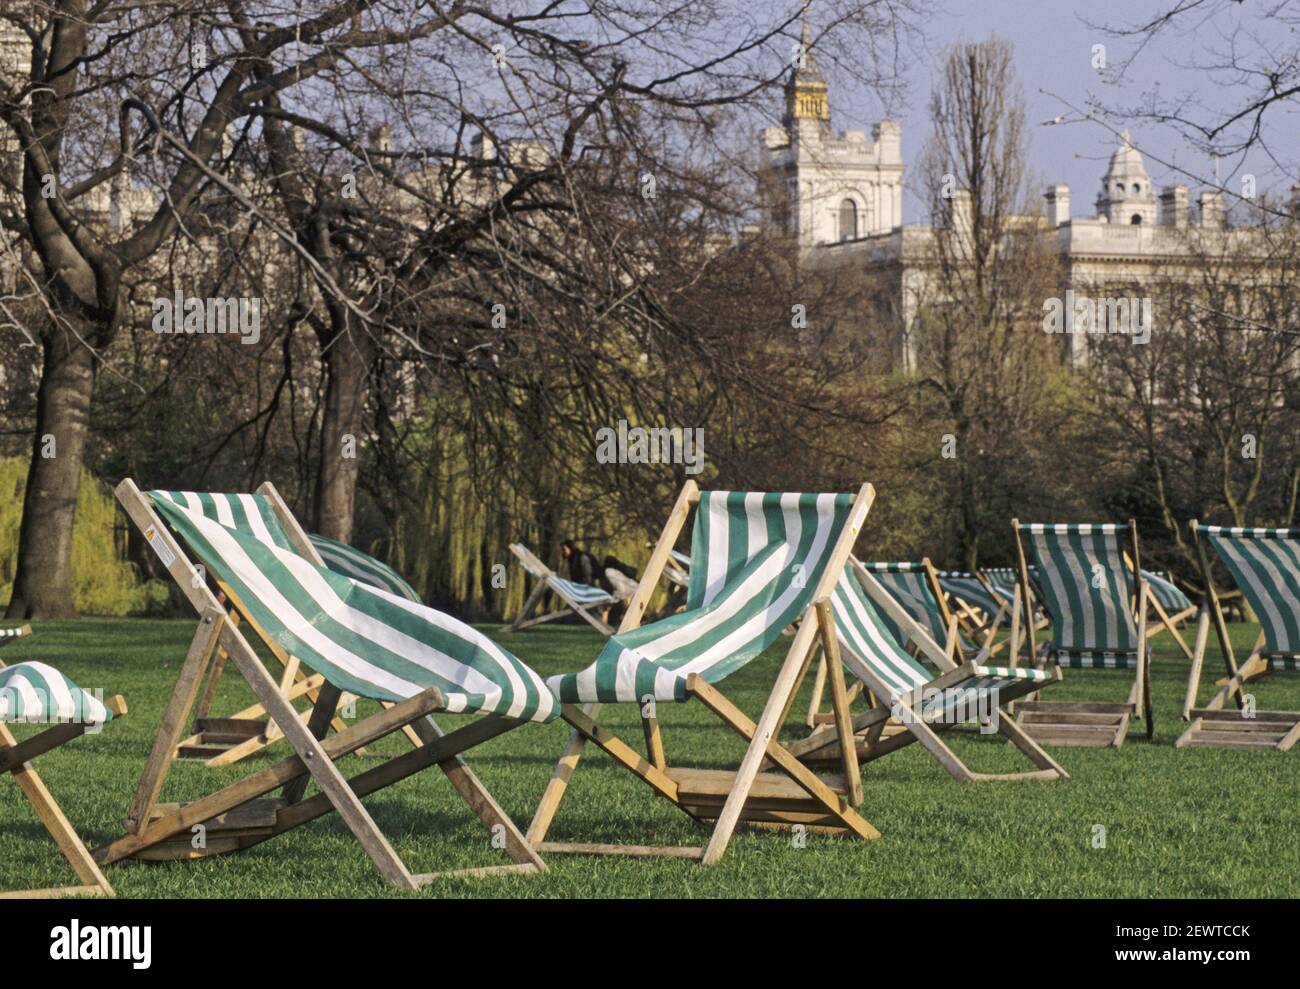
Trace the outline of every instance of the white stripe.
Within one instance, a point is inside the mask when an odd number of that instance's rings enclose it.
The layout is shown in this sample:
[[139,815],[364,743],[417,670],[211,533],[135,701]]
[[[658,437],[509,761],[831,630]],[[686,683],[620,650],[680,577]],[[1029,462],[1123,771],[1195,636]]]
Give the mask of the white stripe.
[[[339,598],[314,565],[293,553],[272,546],[271,550],[318,606],[352,632],[425,669],[485,697],[485,707],[495,708],[501,700],[502,689],[482,674],[446,654],[352,608]],[[301,615],[263,574],[225,529],[196,514],[193,520],[221,555],[286,627],[321,655],[352,676],[403,697],[413,696],[423,689],[419,684],[407,681],[341,646]],[[447,629],[462,638],[479,638],[473,630],[442,614],[353,580],[353,586],[364,593],[385,595],[388,600],[406,605],[430,624]],[[522,688],[517,690],[508,715],[516,716],[523,706]],[[516,672],[507,665],[501,668],[513,686],[523,687]]]

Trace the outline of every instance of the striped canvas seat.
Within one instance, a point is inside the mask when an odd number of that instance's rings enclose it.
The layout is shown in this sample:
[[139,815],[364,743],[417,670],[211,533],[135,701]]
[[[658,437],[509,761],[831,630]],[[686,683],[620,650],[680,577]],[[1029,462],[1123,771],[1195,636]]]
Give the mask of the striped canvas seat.
[[1300,671],[1300,528],[1235,528],[1203,525],[1197,527],[1197,535],[1211,545],[1250,605],[1262,627],[1264,644],[1261,656],[1272,670]]
[[611,638],[592,665],[581,672],[548,678],[548,683],[564,703],[640,701],[648,695],[662,701],[684,701],[687,677],[694,672],[713,685],[751,661],[777,640],[782,631],[803,614],[854,502],[850,495],[751,493],[718,491],[701,493],[694,526],[686,611]]
[[[863,563],[864,567],[889,591],[891,595],[927,632],[934,641],[941,644],[946,643],[948,634],[939,604],[928,581],[925,565],[918,563],[904,563]],[[897,641],[906,641],[906,636],[888,616],[882,616]],[[962,636],[960,645],[963,650],[975,648]]]
[[317,534],[309,534],[309,539],[325,564],[330,570],[416,603],[421,603],[422,599],[414,589],[397,571],[371,556],[348,545]]
[[101,724],[112,719],[113,712],[93,695],[81,689],[71,680],[50,666],[37,662],[25,662],[0,669],[0,722],[35,724],[62,723]]
[[614,600],[613,596],[601,588],[568,580],[554,575],[551,579],[555,585],[571,598],[583,607],[612,603]]
[[941,571],[937,575],[943,590],[974,608],[985,613],[989,620],[998,613],[1003,604],[1003,599],[989,589],[975,574],[967,572]]
[[1163,609],[1171,615],[1187,611],[1193,608],[1193,604],[1181,590],[1164,574],[1158,574],[1144,569],[1140,573],[1151,589],[1151,594]]
[[[893,630],[893,625],[869,599],[854,576],[847,570],[837,584],[833,597],[836,626],[843,647],[873,671],[882,682],[900,696],[925,687],[935,679],[935,675],[905,651]],[[1053,679],[1050,671],[1025,667],[975,666],[974,677],[963,681],[957,689],[942,692],[922,708],[926,720],[946,719],[955,707],[962,706],[971,711],[976,710],[975,699],[979,693],[995,690],[1002,691],[1014,683],[1045,683]]]
[[[203,493],[184,491],[152,491],[148,493],[155,502],[162,501],[181,506],[190,512],[218,522],[228,528],[235,529],[265,545],[291,550],[292,545],[268,498],[259,494],[229,493]],[[147,533],[145,538],[153,540]]]
[[[379,701],[401,701],[436,686],[448,711],[471,713],[492,713],[513,719],[549,721],[557,715],[555,699],[534,671],[482,634],[452,617],[318,566],[289,549],[282,529],[260,512],[257,496],[243,495],[176,497],[172,493],[151,492],[149,496],[158,513],[179,533],[209,569],[229,588],[242,612],[255,621],[270,639],[343,690]],[[224,514],[238,505],[244,509],[243,515]]]
[[1052,622],[1053,635],[1048,654],[1060,665],[1075,668],[1135,668],[1138,656],[1138,633],[1131,607],[1134,590],[1132,574],[1124,559],[1124,541],[1127,531],[1123,525],[1064,525],[1028,524],[1019,527],[1037,564],[1037,587]]

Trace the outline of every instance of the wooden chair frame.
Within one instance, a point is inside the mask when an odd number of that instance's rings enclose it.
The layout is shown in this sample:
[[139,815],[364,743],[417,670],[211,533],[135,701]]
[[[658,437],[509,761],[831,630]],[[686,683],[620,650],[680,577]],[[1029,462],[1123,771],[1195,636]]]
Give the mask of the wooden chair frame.
[[[510,544],[510,550],[519,560],[525,571],[536,579],[536,583],[514,620],[502,631],[513,632],[558,619],[574,612],[607,637],[615,633],[611,626],[587,610],[589,606],[585,606],[573,599],[557,580],[558,575],[548,567],[522,543]],[[548,590],[564,601],[564,606],[541,616],[531,616]]]
[[[918,709],[928,691],[960,688],[962,683],[980,675],[976,671],[986,657],[984,653],[959,663],[954,661],[956,618],[950,619],[947,649],[939,647],[921,625],[909,614],[858,560],[851,563],[854,575],[871,600],[895,622],[926,659],[942,672],[931,681],[905,694],[898,694],[853,650],[843,645],[844,661],[861,682],[868,686],[873,703],[869,710],[852,718],[851,722],[858,762],[869,762],[918,741],[959,782],[1069,779],[1068,773],[1039,746],[1002,706],[1043,687],[1043,683],[1018,680],[1005,696],[1000,693],[997,731],[1030,759],[1038,769],[1006,774],[975,773],[940,739],[940,733],[955,727],[952,723],[927,721]],[[789,746],[791,753],[814,765],[839,756],[844,742],[826,727],[819,727],[812,735]],[[901,721],[892,716],[894,697],[912,713]],[[886,726],[899,726],[891,734],[885,734]],[[1062,679],[1058,668],[1050,683]]]
[[[1166,611],[1152,591],[1149,596],[1149,604],[1157,619],[1156,623],[1149,624],[1146,633],[1148,642],[1159,634],[1167,631],[1177,644],[1188,660],[1193,660],[1193,652],[1181,634],[1178,624],[1195,614],[1198,610],[1194,605],[1171,615]],[[1133,562],[1125,553],[1125,563],[1131,567]]]
[[[1238,665],[1227,627],[1219,595],[1213,582],[1209,558],[1199,537],[1197,519],[1191,519],[1189,525],[1206,591],[1199,617],[1182,718],[1191,723],[1175,743],[1175,747],[1201,746],[1229,748],[1271,748],[1288,752],[1300,739],[1300,712],[1254,710],[1250,718],[1243,717],[1240,710],[1245,707],[1244,685],[1268,673],[1265,650],[1266,640],[1262,630],[1244,664]],[[1204,708],[1196,708],[1196,702],[1211,622],[1214,627],[1225,663],[1226,679]],[[1227,711],[1225,706],[1230,698],[1236,702],[1238,712]]]
[[[950,655],[958,649],[963,632],[970,631],[962,617],[955,615],[949,607],[935,569],[927,556],[921,561],[925,570],[927,583],[939,606],[941,619],[947,632],[945,644]],[[835,723],[834,711],[823,711],[828,666],[824,650],[818,660],[805,723],[810,728]],[[996,622],[1006,610],[1005,605],[1000,610],[984,645],[976,650],[983,656],[1006,647],[1007,642],[1000,643],[990,651],[990,641],[996,633]],[[859,678],[849,689],[849,702],[853,702],[865,688],[865,681]],[[903,731],[902,725],[892,718],[886,723],[884,731],[888,736]],[[922,654],[914,641],[909,640],[899,644],[917,657]],[[869,702],[874,706],[874,696],[869,694]],[[850,566],[857,563],[856,559],[851,559]]]
[[[36,757],[59,747],[86,733],[91,725],[77,721],[55,725],[19,743],[5,723],[0,723],[0,777],[11,775],[83,885],[34,890],[0,892],[0,899],[22,899],[80,896],[113,896],[112,887],[41,778],[30,764]],[[127,707],[123,698],[118,694],[104,704],[116,716],[126,715]]]
[[[647,753],[644,757],[596,721],[601,704],[563,705],[563,717],[574,729],[542,797],[526,836],[540,852],[683,857],[715,865],[722,857],[737,826],[744,821],[767,827],[802,827],[873,840],[880,833],[853,808],[863,801],[855,747],[846,744],[841,760],[844,778],[837,790],[802,763],[777,739],[819,643],[838,658],[829,597],[852,549],[875,495],[873,486],[864,483],[856,495],[850,513],[787,652],[757,724],[699,675],[689,676],[686,690],[750,744],[736,772],[669,768],[657,719],[641,710]],[[589,740],[697,822],[715,821],[705,848],[550,842],[545,838]],[[687,480],[674,506],[619,628],[620,633],[637,628],[688,516],[701,497],[695,481]],[[846,726],[849,715],[840,663],[832,664],[833,701]],[[768,763],[779,772],[759,772]]]
[[[1020,724],[1028,733],[1051,744],[1066,746],[1078,745],[1120,747],[1126,739],[1131,718],[1135,715],[1144,719],[1148,741],[1154,736],[1154,714],[1151,698],[1150,651],[1147,616],[1151,600],[1150,587],[1141,575],[1141,562],[1136,522],[1129,518],[1127,525],[1129,546],[1124,555],[1124,564],[1131,571],[1136,592],[1129,600],[1137,630],[1138,654],[1133,685],[1126,703],[1038,701],[1019,702],[1015,707]],[[1035,639],[1034,598],[1018,519],[1012,519],[1019,573],[1018,588],[1023,606],[1028,654],[1032,662],[1041,666],[1048,658],[1045,652],[1040,656]],[[1012,657],[1019,657],[1019,629],[1013,625]],[[1044,651],[1052,644],[1050,639],[1044,643]]]
[[[462,758],[464,751],[528,722],[488,714],[446,735],[431,717],[443,700],[434,687],[325,738],[343,692],[323,679],[317,701],[306,718],[294,708],[245,638],[243,628],[252,628],[273,653],[280,647],[254,622],[228,587],[227,596],[245,619],[241,625],[232,621],[207,583],[193,579],[195,571],[184,550],[134,483],[128,478],[117,487],[117,498],[201,617],[135,793],[123,836],[95,850],[100,865],[127,859],[192,859],[244,849],[336,810],[384,879],[398,888],[414,890],[442,876],[544,872],[542,860]],[[195,802],[166,805],[157,802],[175,755],[176,745],[204,674],[220,647],[227,653],[295,754]],[[496,835],[502,835],[512,864],[416,875],[406,867],[359,799],[432,765],[438,765],[477,817]],[[345,780],[335,761],[389,734],[409,727],[420,741],[419,747]],[[277,496],[272,501],[294,549],[315,563],[320,561],[305,534]],[[189,839],[194,826],[203,825],[207,838],[205,848],[194,849]],[[305,798],[308,777],[315,780],[320,792]],[[261,799],[281,788],[280,798]],[[275,490],[264,484],[259,493]]]

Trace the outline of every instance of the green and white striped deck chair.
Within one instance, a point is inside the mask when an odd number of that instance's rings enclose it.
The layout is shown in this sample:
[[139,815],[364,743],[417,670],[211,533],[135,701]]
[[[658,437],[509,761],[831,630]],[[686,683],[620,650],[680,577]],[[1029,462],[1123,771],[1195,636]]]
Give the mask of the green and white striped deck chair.
[[[272,487],[264,484],[256,496],[141,493],[129,479],[118,486],[117,497],[201,618],[128,816],[127,834],[95,851],[101,864],[132,858],[199,857],[245,849],[336,810],[385,880],[402,889],[416,889],[436,876],[411,874],[363,806],[360,799],[434,764],[444,771],[464,800],[503,843],[514,864],[461,871],[461,875],[544,870],[539,857],[460,756],[488,739],[531,722],[546,722],[558,716],[558,703],[538,674],[487,637],[450,616],[328,569]],[[157,798],[199,683],[219,646],[226,651],[295,755],[192,804],[158,805]],[[302,664],[322,679],[317,702],[308,712],[297,711],[265,668],[243,633],[251,627],[269,650],[283,656],[289,669]],[[408,726],[414,731],[420,746],[345,781],[336,760]],[[326,737],[343,692],[382,703],[382,711]],[[445,735],[430,716],[438,711],[481,716]],[[205,577],[224,591],[244,621],[232,623]],[[194,824],[206,827],[207,847],[197,851],[189,846]],[[309,775],[321,792],[304,796]],[[186,548],[207,571],[200,578]]]
[[991,587],[980,574],[960,571],[936,571],[935,577],[943,594],[949,599],[948,612],[958,617],[967,636],[973,641],[980,640],[979,645],[991,655],[995,655],[1009,646],[1009,639],[996,641],[997,631],[1002,628],[1011,628],[1017,607],[1014,590],[1004,596]]
[[334,572],[350,577],[416,603],[423,603],[420,595],[396,570],[373,557],[349,545],[312,533],[308,537],[324,564]]
[[[1110,669],[1134,671],[1134,680],[1127,703],[1029,702],[1017,706],[1021,725],[1038,740],[1058,745],[1122,746],[1131,717],[1145,718],[1147,738],[1153,737],[1154,721],[1150,694],[1150,650],[1146,635],[1150,588],[1141,577],[1136,526],[1131,519],[1128,524],[1022,524],[1013,519],[1018,556],[1023,561],[1033,560],[1038,572],[1032,584],[1028,565],[1022,566],[1021,581],[1030,654],[1040,663],[1051,663],[1077,670]],[[1030,619],[1034,592],[1051,618],[1052,634],[1040,653],[1035,647],[1035,630]]]
[[[958,781],[1066,779],[1068,775],[1001,707],[1061,679],[1059,670],[989,666],[986,652],[957,664],[920,623],[916,621],[870,567],[854,561],[836,585],[833,602],[838,643],[844,664],[870,691],[876,705],[852,718],[852,737],[859,762],[872,761],[917,741]],[[1034,763],[1036,770],[1006,774],[975,773],[941,740],[939,733],[973,719],[1004,736]],[[791,752],[814,766],[841,757],[846,741],[835,726],[818,727],[808,738],[790,745]],[[892,629],[901,628],[909,641],[939,672],[930,671],[904,648],[904,642],[896,637]],[[900,724],[904,729],[886,736],[885,729],[888,724]]]
[[[927,558],[919,563],[899,562],[875,562],[863,564],[911,618],[925,628],[930,638],[954,650],[959,649],[961,657],[973,654],[978,650],[967,637],[960,617],[953,614],[944,595],[936,590],[938,586],[937,575]],[[834,714],[821,711],[828,672],[824,653],[819,661],[810,701],[806,723],[811,727],[833,720]],[[908,635],[886,614],[882,617],[896,642],[910,642]],[[918,649],[916,655],[926,655]]]
[[[562,578],[548,567],[522,543],[510,545],[510,550],[519,560],[525,571],[536,579],[535,585],[518,614],[504,631],[513,632],[560,618],[572,613],[581,617],[604,635],[612,635],[614,630],[589,609],[612,605],[616,599],[602,588],[579,583]],[[533,612],[548,591],[552,592],[564,603],[559,609],[533,618]]]
[[[21,662],[11,666],[0,665],[0,777],[11,775],[83,885],[79,886],[0,892],[0,899],[75,896],[113,896],[112,887],[30,762],[88,732],[97,733],[105,723],[126,713],[126,705],[121,695],[104,702],[53,668],[40,662]],[[8,729],[8,724],[45,725],[51,726],[20,741]],[[16,860],[16,847],[0,833],[0,841],[6,861]]]
[[[1269,748],[1287,752],[1300,738],[1300,711],[1260,711],[1244,690],[1245,685],[1274,671],[1300,672],[1300,528],[1236,528],[1202,525],[1193,519],[1190,524],[1207,591],[1207,607],[1201,610],[1183,715],[1192,723],[1175,745],[1235,748]],[[1259,620],[1262,630],[1246,662],[1238,666],[1204,547],[1208,542]],[[1204,708],[1195,707],[1210,622],[1214,624],[1227,669],[1227,680]],[[1235,699],[1238,710],[1225,710],[1228,698]]]
[[[934,641],[948,644],[952,616],[947,610],[946,602],[936,593],[928,561],[918,563],[902,562],[873,562],[862,564],[916,622],[920,623]],[[905,641],[906,637],[901,628],[894,625],[892,619],[885,615],[884,619],[897,641]],[[962,653],[975,650],[974,645],[963,636],[959,640]]]
[[[175,755],[177,759],[202,761],[208,768],[219,768],[245,760],[284,737],[268,719],[263,704],[254,704],[227,717],[211,718],[210,709],[223,673],[227,656],[225,650],[219,649],[194,712],[193,733],[178,742]],[[254,493],[221,494],[177,491],[156,493],[269,546],[294,548],[285,526],[296,529],[297,525],[273,486],[267,482]],[[281,693],[291,702],[301,698],[310,704],[317,700],[324,678],[319,673],[308,677],[284,650],[275,649],[271,654],[280,666]],[[347,726],[337,717],[331,724],[337,732]],[[407,731],[408,737],[417,742],[413,731]],[[235,621],[243,619],[236,612]]]
[[[600,854],[673,854],[712,864],[721,858],[740,820],[775,825],[815,825],[863,838],[877,838],[878,832],[852,808],[861,801],[860,777],[852,753],[845,760],[845,778],[835,785],[815,775],[776,740],[821,635],[834,637],[830,597],[875,494],[867,484],[855,495],[700,492],[693,481],[686,482],[619,629],[589,668],[547,680],[564,704],[562,716],[576,729],[536,812],[527,836],[542,851]],[[587,741],[593,742],[656,791],[698,821],[715,821],[707,847],[678,849],[548,842],[545,837]],[[672,768],[666,762],[656,715],[656,705],[698,699],[750,745],[737,771]],[[799,623],[757,725],[716,687],[781,639],[782,631]],[[639,623],[692,506],[696,506],[686,610],[641,627]],[[601,703],[639,704],[648,750],[645,758],[594,720]]]

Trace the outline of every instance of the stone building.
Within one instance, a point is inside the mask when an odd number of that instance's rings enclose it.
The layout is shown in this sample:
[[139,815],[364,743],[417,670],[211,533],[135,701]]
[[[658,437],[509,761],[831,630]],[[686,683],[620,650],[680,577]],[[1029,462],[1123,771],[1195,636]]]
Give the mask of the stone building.
[[[888,119],[874,125],[871,141],[859,130],[832,135],[832,101],[828,85],[810,49],[806,23],[803,58],[792,68],[785,89],[785,112],[781,127],[766,128],[761,134],[759,188],[765,224],[796,239],[806,264],[816,268],[869,270],[886,288],[887,303],[872,318],[892,324],[892,362],[905,368],[915,365],[914,328],[920,303],[942,294],[934,276],[936,228],[902,223],[902,185],[905,171],[900,123]],[[1258,232],[1249,227],[1229,227],[1223,192],[1209,188],[1198,195],[1193,210],[1187,185],[1168,185],[1157,193],[1140,154],[1126,130],[1120,137],[1099,185],[1092,216],[1072,215],[1070,187],[1052,184],[1044,192],[1042,214],[1012,217],[1013,229],[1036,228],[1059,260],[1062,296],[1096,297],[1113,291],[1138,292],[1161,281],[1193,279],[1204,258],[1236,252],[1248,256]],[[1064,355],[1075,364],[1087,361],[1087,334],[1077,333],[1064,336]],[[952,193],[952,222],[958,226],[969,216],[969,196],[959,188]]]

